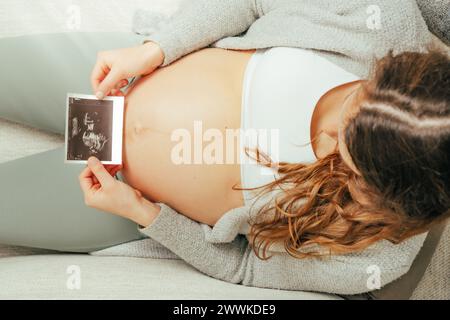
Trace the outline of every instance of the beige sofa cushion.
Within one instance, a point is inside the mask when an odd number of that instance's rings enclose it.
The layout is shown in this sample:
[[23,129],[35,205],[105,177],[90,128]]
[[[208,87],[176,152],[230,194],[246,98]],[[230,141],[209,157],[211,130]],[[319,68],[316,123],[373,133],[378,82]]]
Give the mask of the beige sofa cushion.
[[[339,299],[333,295],[295,291],[290,291],[249,287],[229,283],[212,278],[199,272],[181,260],[132,258],[124,257],[98,257],[81,254],[59,254],[57,255],[45,255],[23,256],[0,258],[0,299],[237,299],[241,300],[256,299]],[[74,274],[72,270],[80,270],[80,289],[68,289],[67,283],[70,276]]]

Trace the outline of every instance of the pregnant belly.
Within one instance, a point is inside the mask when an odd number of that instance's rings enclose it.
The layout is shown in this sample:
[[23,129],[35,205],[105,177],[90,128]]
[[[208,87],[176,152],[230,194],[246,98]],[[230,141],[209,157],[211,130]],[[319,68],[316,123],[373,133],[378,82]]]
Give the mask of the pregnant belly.
[[[245,68],[252,53],[215,49],[205,49],[189,55],[172,64],[138,80],[126,97],[123,158],[124,166],[122,173],[127,183],[139,190],[148,198],[156,202],[163,202],[185,215],[200,222],[212,225],[228,210],[243,205],[242,191],[233,190],[233,186],[240,186],[240,169],[236,155],[232,164],[223,164],[218,153],[206,153],[216,156],[216,163],[206,162],[212,160],[203,157],[206,146],[212,142],[219,143],[218,132],[222,135],[223,148],[232,141],[226,141],[226,130],[235,130],[240,128],[240,119],[242,84]],[[207,131],[216,133],[214,139],[207,142],[204,135]],[[238,138],[234,142],[238,147]]]

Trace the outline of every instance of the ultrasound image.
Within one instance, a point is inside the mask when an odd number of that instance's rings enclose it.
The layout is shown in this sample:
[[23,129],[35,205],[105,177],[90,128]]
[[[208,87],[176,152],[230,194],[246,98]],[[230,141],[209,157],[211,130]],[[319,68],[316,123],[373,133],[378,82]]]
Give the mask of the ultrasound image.
[[112,153],[113,106],[113,101],[77,98],[69,97],[68,134],[67,160],[86,160],[91,156],[95,156],[101,161],[111,161]]

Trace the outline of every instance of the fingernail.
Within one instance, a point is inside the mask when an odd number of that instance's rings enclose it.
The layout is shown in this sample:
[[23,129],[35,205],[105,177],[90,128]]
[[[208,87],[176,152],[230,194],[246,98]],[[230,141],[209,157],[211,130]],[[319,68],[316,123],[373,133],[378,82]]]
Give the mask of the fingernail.
[[88,164],[93,165],[97,163],[97,159],[96,158],[91,156],[91,157],[88,158]]
[[99,99],[103,99],[104,97],[104,93],[102,91],[98,91],[96,94],[96,97]]

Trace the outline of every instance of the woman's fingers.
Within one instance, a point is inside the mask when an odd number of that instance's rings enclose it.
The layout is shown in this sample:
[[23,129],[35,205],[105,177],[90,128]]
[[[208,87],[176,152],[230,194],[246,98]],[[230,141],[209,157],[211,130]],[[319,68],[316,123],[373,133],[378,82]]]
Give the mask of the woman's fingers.
[[112,89],[110,93],[111,96],[124,96],[124,95],[121,90],[117,89]]
[[[109,174],[113,177],[124,167],[121,165],[104,165],[105,169],[109,172]],[[94,174],[92,177],[94,186],[95,185],[100,183]]]
[[107,164],[103,166],[105,167],[105,169],[109,172],[110,172],[115,169],[120,168],[123,166],[120,164]]
[[91,87],[92,85],[93,92],[97,92],[98,90],[99,85],[110,71],[108,66],[107,66],[103,60],[97,59],[97,61],[91,73]]
[[100,182],[101,186],[106,188],[113,184],[115,181],[114,179],[99,160],[92,156],[88,159],[88,167],[92,172],[98,180]]
[[122,95],[119,89],[113,93],[113,90],[122,88],[128,85],[129,81],[126,79],[122,79],[121,72],[117,70],[117,68],[112,67],[107,64],[105,58],[100,54],[91,74],[91,86],[97,97],[97,98],[102,99],[110,94],[115,95]]
[[113,177],[123,168],[121,164],[120,166],[117,166],[110,172]]
[[110,91],[115,88],[116,84],[122,79],[122,74],[118,69],[113,67],[108,73],[104,79],[100,82],[97,88],[96,94],[97,98],[101,99],[106,96],[109,95]]
[[129,84],[129,83],[128,79],[123,79],[121,80],[116,84],[115,89],[121,89]]
[[110,94],[112,96],[125,96],[125,94],[120,90],[125,87],[129,84],[129,83],[128,79],[121,79],[115,86],[115,88],[111,89]]
[[93,178],[92,180],[93,175],[91,169],[88,167],[87,167],[80,173],[79,178],[80,187],[85,195],[91,192],[92,186],[94,185]]
[[105,165],[106,170],[107,170],[112,177],[113,177],[124,167],[121,165]]

